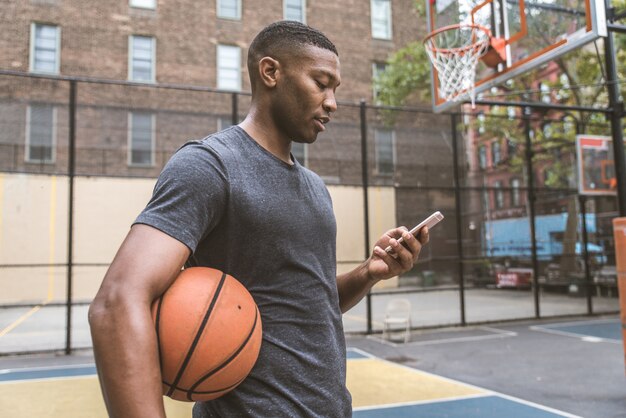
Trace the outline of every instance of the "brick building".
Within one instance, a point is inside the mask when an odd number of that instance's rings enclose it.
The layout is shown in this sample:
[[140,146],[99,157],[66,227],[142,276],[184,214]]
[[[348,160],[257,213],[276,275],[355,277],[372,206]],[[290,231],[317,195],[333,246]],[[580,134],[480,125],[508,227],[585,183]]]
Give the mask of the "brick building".
[[[83,77],[130,82],[135,86],[80,83],[77,94],[77,131],[84,160],[100,174],[153,175],[163,159],[185,139],[196,137],[232,123],[232,98],[227,92],[244,92],[237,99],[239,119],[246,113],[249,85],[245,64],[248,43],[260,29],[271,22],[285,18],[302,20],[326,33],[336,44],[340,52],[343,83],[337,94],[339,102],[352,103],[373,98],[372,83],[373,74],[383,68],[388,55],[407,43],[422,38],[426,27],[410,2],[386,0],[358,0],[346,4],[329,1],[279,0],[264,3],[259,0],[215,0],[208,2],[181,0],[113,0],[95,1],[59,0],[8,1],[0,17],[0,25],[5,29],[0,36],[0,70],[55,76]],[[69,90],[67,82],[44,79],[11,78],[5,75],[1,80],[3,98],[22,99],[3,105],[5,132],[10,132],[1,141],[14,166],[10,170],[25,170],[28,163],[38,165],[38,171],[50,172],[55,162],[62,165]],[[406,156],[416,157],[410,150],[402,150],[404,141],[415,144],[414,138],[406,138],[402,131],[384,128],[372,131],[374,155],[372,171],[388,177],[393,175],[394,165],[412,165],[411,161],[401,161]],[[343,179],[335,164],[328,165],[328,159],[338,160],[337,153],[358,155],[360,147],[346,144],[347,148],[333,153],[296,149],[300,156],[329,173],[322,173],[331,182],[358,182],[360,174]],[[359,111],[348,107],[338,114],[333,136],[352,136],[347,125],[353,125]],[[438,135],[440,126],[431,131],[432,123],[420,123],[419,117],[408,126]],[[156,87],[165,85],[194,86],[215,91],[164,90]],[[124,163],[108,173],[98,168],[118,160]],[[128,159],[120,158],[120,148],[127,148]],[[342,148],[345,141],[337,139],[333,148]],[[444,129],[448,130],[447,119],[442,118]],[[29,106],[25,112],[16,102]],[[55,126],[57,130],[44,129],[46,125]]]

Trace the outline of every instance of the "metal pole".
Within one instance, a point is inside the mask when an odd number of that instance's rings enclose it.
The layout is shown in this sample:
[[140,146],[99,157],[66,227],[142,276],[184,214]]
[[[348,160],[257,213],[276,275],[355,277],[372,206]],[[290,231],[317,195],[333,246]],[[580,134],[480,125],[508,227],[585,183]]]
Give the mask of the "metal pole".
[[233,91],[231,98],[231,122],[233,126],[238,124],[239,123],[238,112],[238,94],[234,92]]
[[[605,56],[607,75],[607,85],[609,100],[609,105],[612,109],[611,118],[611,127],[615,169],[617,184],[618,208],[620,217],[626,216],[626,160],[624,148],[624,142],[621,119],[624,114],[624,104],[620,97],[619,86],[617,83],[618,77],[616,67],[616,61],[613,35],[612,31],[608,31],[607,36],[604,40],[605,50]],[[610,8],[610,0],[604,0],[608,11]]]
[[533,276],[533,285],[535,312],[536,318],[540,318],[540,311],[538,271],[537,248],[536,241],[535,218],[535,204],[536,200],[534,182],[533,162],[532,161],[534,155],[530,133],[531,129],[530,124],[530,108],[524,108],[524,116],[526,143],[526,163],[528,187],[529,215],[529,219],[531,246],[531,253]]
[[[360,105],[361,146],[362,164],[362,172],[363,192],[364,206],[363,210],[364,216],[364,233],[365,243],[364,247],[366,260],[370,255],[370,249],[369,244],[370,240],[369,227],[369,205],[368,188],[369,184],[368,175],[367,139],[366,100],[361,100]],[[370,334],[373,332],[372,327],[372,311],[371,292],[370,290],[366,296],[367,333]]]
[[455,190],[455,207],[456,225],[457,243],[459,278],[459,287],[461,322],[464,327],[466,325],[465,306],[465,296],[464,269],[463,234],[462,202],[460,177],[458,163],[457,125],[458,121],[458,114],[454,113],[451,116],[452,148],[453,154],[453,170]]
[[67,282],[66,305],[66,335],[65,354],[69,355],[71,351],[72,306],[73,245],[74,196],[75,159],[76,149],[76,103],[77,83],[74,79],[70,84],[69,111],[69,133],[68,156],[68,179],[69,183],[68,200],[68,231],[67,238],[68,242],[67,257]]
[[591,292],[592,288],[592,284],[589,261],[588,246],[588,235],[586,219],[586,195],[579,195],[580,212],[582,217],[582,238],[584,263],[585,279],[584,285],[585,287],[587,302],[587,310],[589,315],[593,315],[592,297]]
[[610,32],[626,33],[626,26],[623,25],[607,24],[607,28],[610,34]]

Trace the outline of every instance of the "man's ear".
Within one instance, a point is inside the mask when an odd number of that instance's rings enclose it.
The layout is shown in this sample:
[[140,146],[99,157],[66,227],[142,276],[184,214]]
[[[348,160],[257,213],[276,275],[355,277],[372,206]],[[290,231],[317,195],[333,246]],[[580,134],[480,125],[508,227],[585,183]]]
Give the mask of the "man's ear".
[[261,59],[258,66],[259,72],[259,76],[260,80],[266,87],[271,88],[275,87],[277,80],[280,75],[280,63],[275,59],[271,57],[267,56]]

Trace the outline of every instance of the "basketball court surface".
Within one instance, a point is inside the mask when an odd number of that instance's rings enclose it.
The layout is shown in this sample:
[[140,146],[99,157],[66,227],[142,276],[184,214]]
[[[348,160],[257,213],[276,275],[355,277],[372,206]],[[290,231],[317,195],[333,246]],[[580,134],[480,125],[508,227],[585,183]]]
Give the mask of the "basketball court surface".
[[[409,343],[381,340],[380,335],[348,337],[348,385],[353,397],[354,417],[444,417],[455,418],[626,417],[626,393],[622,360],[620,319],[607,318],[577,321],[522,324],[497,327],[473,327],[412,333]],[[0,416],[15,417],[106,417],[91,353],[84,352],[68,357],[0,357]],[[563,347],[578,347],[593,357],[613,365],[610,370],[590,372],[598,367],[593,358],[579,368],[564,367],[554,358],[563,357]],[[543,379],[550,381],[548,398],[538,398],[532,388],[524,388],[528,383],[542,385],[528,379],[523,370],[536,368],[538,359],[554,365],[541,372]],[[166,400],[168,418],[191,417],[191,404]],[[512,353],[509,368],[492,353],[506,351],[507,346]],[[590,401],[580,397],[579,391],[595,399],[589,404],[598,414],[590,414],[579,406]],[[497,371],[508,369],[510,385],[500,383]],[[559,397],[566,409],[548,405],[550,397]],[[598,401],[595,393],[600,387],[607,402]],[[473,367],[481,371],[475,375],[467,371]],[[563,382],[572,381],[571,385],[559,384],[561,378]],[[529,345],[535,347],[534,353],[527,350]],[[450,353],[462,360],[451,360]]]

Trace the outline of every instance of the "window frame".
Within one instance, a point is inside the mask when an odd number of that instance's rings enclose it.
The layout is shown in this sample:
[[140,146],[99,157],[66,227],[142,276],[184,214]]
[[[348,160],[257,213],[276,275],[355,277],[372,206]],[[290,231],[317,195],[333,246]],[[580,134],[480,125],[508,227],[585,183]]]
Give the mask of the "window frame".
[[[392,4],[391,0],[370,0],[370,12],[371,22],[370,20],[371,28],[371,35],[373,39],[388,40],[393,40]],[[375,17],[374,12],[374,2],[384,2],[388,4],[386,11],[387,16],[381,18]],[[375,21],[384,19],[385,23],[386,31],[385,35],[381,36],[375,32]]]
[[[127,164],[129,167],[150,168],[155,166],[156,156],[156,114],[152,112],[130,111],[128,113],[128,123],[127,146]],[[149,115],[151,118],[150,137],[151,135],[150,148],[150,163],[136,163],[132,161],[133,143],[133,114],[140,114]]]
[[52,109],[51,134],[51,156],[49,160],[33,159],[31,157],[31,140],[32,130],[31,126],[32,114],[32,106],[48,105],[44,103],[31,103],[27,105],[26,113],[25,140],[24,162],[32,164],[54,164],[56,161],[57,133],[57,122],[58,118],[57,111],[57,107],[51,104],[49,105]]
[[[374,138],[375,152],[376,174],[380,176],[387,176],[392,177],[395,172],[396,163],[397,159],[396,150],[396,133],[394,129],[384,128],[375,128],[374,133]],[[379,147],[379,132],[391,133],[391,156],[392,160],[391,162],[392,168],[391,172],[385,172],[380,169],[381,165]]]
[[485,144],[480,144],[478,147],[478,164],[479,168],[483,170],[487,169],[488,165],[487,150],[487,148]]
[[494,140],[496,141],[491,142],[490,146],[491,156],[491,165],[492,167],[496,167],[498,165],[502,162],[502,153],[501,144],[499,140]]
[[511,194],[511,206],[513,207],[517,207],[521,205],[521,196],[520,192],[521,180],[518,178],[513,178],[510,180]]
[[[128,36],[128,81],[140,83],[156,83],[156,37],[148,35],[143,35],[133,34]],[[133,78],[133,71],[134,43],[137,37],[151,39],[151,59],[150,63],[151,67],[151,76],[150,80],[138,80]]]
[[[129,0],[129,7],[140,9],[151,10],[156,10],[157,6],[157,0]],[[152,6],[146,5],[144,4],[148,1],[152,2]]]
[[[300,2],[301,14],[302,18],[299,22],[306,24],[306,0],[297,0]],[[289,19],[287,16],[287,2],[290,0],[283,0],[283,19],[286,20],[290,20],[297,21],[299,20]]]
[[504,196],[503,184],[502,180],[497,180],[493,182],[494,198],[494,208],[497,209],[502,209],[505,207]]
[[380,92],[375,88],[374,82],[377,77],[386,70],[387,63],[378,61],[374,61],[372,64],[372,96],[374,104],[380,104],[380,100],[378,100],[378,96]]
[[[29,51],[29,71],[34,73],[49,74],[60,74],[61,48],[61,26],[49,23],[31,22],[30,44]],[[36,30],[37,26],[43,26],[54,27],[56,30],[55,61],[55,69],[52,71],[48,71],[35,68],[36,34]]]
[[[216,48],[216,88],[220,90],[226,91],[237,92],[241,92],[242,88],[242,48],[236,45],[224,44],[218,44]],[[238,52],[237,84],[239,85],[235,89],[223,87],[220,86],[220,72],[223,67],[220,64],[220,48],[236,48]]]
[[228,1],[232,1],[230,0],[216,0],[216,17],[220,19],[230,20],[233,21],[238,21],[242,19],[242,1],[240,0],[234,0],[236,3],[237,11],[237,15],[236,17],[226,16],[220,15],[220,6],[223,2]]

